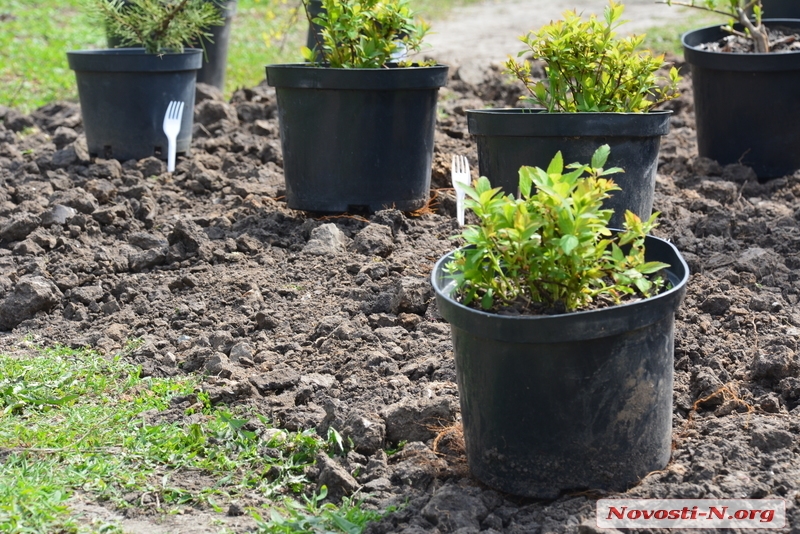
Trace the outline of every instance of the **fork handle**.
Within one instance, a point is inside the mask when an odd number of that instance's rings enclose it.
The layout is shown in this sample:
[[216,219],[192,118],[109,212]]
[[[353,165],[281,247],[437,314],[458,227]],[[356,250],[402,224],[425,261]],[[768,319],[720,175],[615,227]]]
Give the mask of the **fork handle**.
[[465,222],[465,214],[464,210],[465,194],[464,192],[457,188],[456,190],[457,206],[457,221],[459,226],[464,226]]
[[175,171],[176,149],[176,138],[172,136],[168,136],[168,160],[167,171],[171,173]]

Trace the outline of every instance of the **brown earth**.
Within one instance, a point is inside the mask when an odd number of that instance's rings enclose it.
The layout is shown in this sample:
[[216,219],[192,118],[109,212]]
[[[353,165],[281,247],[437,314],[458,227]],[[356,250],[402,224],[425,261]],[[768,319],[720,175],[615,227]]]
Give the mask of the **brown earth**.
[[[237,91],[229,103],[201,90],[192,155],[180,159],[174,175],[156,158],[122,163],[88,158],[76,104],[55,102],[28,116],[0,107],[0,289],[0,348],[17,351],[27,343],[89,346],[109,355],[119,352],[129,339],[142,338],[145,343],[129,356],[149,376],[201,373],[212,401],[252,407],[286,429],[335,427],[353,440],[356,450],[334,461],[356,477],[369,506],[401,505],[399,510],[367,528],[367,533],[474,532],[596,532],[594,508],[599,491],[575,491],[552,501],[523,500],[488,489],[468,476],[458,435],[459,408],[449,328],[437,313],[428,279],[433,263],[454,246],[454,199],[448,183],[450,156],[463,153],[477,169],[475,146],[467,132],[465,109],[513,105],[521,91],[491,69],[478,85],[467,84],[455,71],[440,97],[430,209],[416,214],[387,210],[368,216],[326,216],[289,210],[283,201],[282,166],[274,92],[265,86]],[[792,534],[800,533],[800,304],[800,280],[793,269],[800,266],[800,173],[760,184],[751,169],[697,158],[691,92],[687,79],[684,96],[673,102],[672,131],[662,142],[655,208],[663,213],[658,235],[672,240],[684,254],[693,272],[676,324],[673,456],[668,466],[619,496],[687,498],[785,498]],[[145,501],[124,516],[84,497],[73,504],[87,517],[115,517],[131,532],[216,532],[225,525],[240,533],[253,526],[247,519],[188,507],[182,516],[158,517]],[[348,490],[334,464],[309,473],[336,491]],[[402,452],[388,457],[382,449],[406,441]],[[259,502],[255,496],[233,504],[245,506]],[[192,475],[174,481],[192,488]]]

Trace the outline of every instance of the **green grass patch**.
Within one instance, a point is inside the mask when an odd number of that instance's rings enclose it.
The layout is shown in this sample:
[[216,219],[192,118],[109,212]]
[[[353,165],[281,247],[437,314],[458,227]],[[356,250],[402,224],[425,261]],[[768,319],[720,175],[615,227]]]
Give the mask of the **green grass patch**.
[[[91,21],[86,14],[86,0],[4,0],[0,5],[0,104],[28,112],[56,99],[78,100],[74,74],[68,67],[66,55],[67,50],[106,48],[105,30]],[[265,78],[264,66],[269,63],[300,60],[299,47],[304,42],[307,26],[300,22],[287,26],[283,16],[268,20],[271,0],[239,0],[237,14],[233,21],[226,76],[226,93],[228,97],[237,87],[253,87]],[[283,46],[266,47],[264,36],[277,32],[284,34]],[[279,14],[288,8],[287,4],[275,7]]]
[[6,0],[0,6],[0,104],[28,111],[56,99],[73,98],[76,90],[74,76],[68,67],[65,54],[67,50],[101,46],[103,33],[87,21],[80,9],[81,0]]
[[652,50],[658,53],[662,53],[666,52],[681,56],[683,55],[683,51],[681,43],[681,36],[687,31],[715,24],[724,24],[727,20],[720,16],[694,9],[687,10],[686,16],[681,21],[651,28],[646,31],[646,35],[642,47]]
[[305,44],[308,26],[304,19],[297,18],[293,19],[287,15],[287,11],[298,6],[300,2],[289,2],[283,3],[279,0],[238,0],[237,13],[233,21],[226,74],[225,92],[228,97],[236,88],[256,86],[266,78],[265,65],[274,63],[303,61],[299,48]]
[[[78,100],[74,74],[68,67],[66,56],[68,50],[105,48],[106,44],[105,31],[86,15],[86,0],[3,0],[0,4],[0,105],[16,108],[26,113],[55,100]],[[265,65],[272,63],[301,61],[300,48],[305,42],[308,26],[303,13],[301,17],[290,17],[287,12],[300,6],[299,0],[238,0],[237,13],[233,21],[226,74],[225,93],[228,98],[236,88],[255,86],[265,79]],[[474,2],[478,0],[418,0],[413,6],[427,20],[443,17],[454,6]]]
[[339,436],[323,440],[312,431],[292,433],[272,428],[259,414],[235,413],[221,406],[211,407],[195,376],[173,379],[139,378],[139,369],[120,358],[108,359],[92,352],[59,348],[23,356],[0,355],[0,533],[42,532],[115,532],[115,525],[81,525],[70,512],[69,501],[77,493],[99,501],[110,501],[117,509],[143,505],[142,495],[156,496],[155,513],[170,514],[190,505],[225,512],[225,504],[245,495],[268,499],[275,507],[250,511],[263,532],[279,532],[287,524],[307,524],[307,532],[359,532],[366,522],[381,515],[361,508],[359,501],[346,500],[339,505],[318,503],[323,496],[309,496],[309,482],[304,473],[318,452],[332,449]]

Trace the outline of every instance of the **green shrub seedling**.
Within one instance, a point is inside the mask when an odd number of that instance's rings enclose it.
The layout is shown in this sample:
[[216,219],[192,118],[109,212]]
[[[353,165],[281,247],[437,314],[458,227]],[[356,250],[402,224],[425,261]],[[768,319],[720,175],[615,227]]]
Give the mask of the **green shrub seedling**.
[[533,79],[529,60],[518,61],[510,57],[505,64],[507,71],[521,81],[529,93],[523,99],[532,101],[551,112],[647,112],[658,105],[679,95],[677,87],[680,78],[676,69],[671,67],[669,77],[657,76],[657,71],[666,65],[663,55],[653,56],[649,50],[638,50],[645,35],[616,38],[615,30],[625,7],[612,1],[605,8],[602,21],[593,15],[584,21],[576,11],[565,11],[564,19],[545,26],[520,38],[528,47],[517,56],[529,55],[535,60],[543,60],[547,81]]
[[[399,53],[420,51],[423,38],[429,29],[429,25],[416,17],[415,12],[411,10],[408,0],[322,0],[323,12],[311,21],[321,27],[321,42],[317,43],[318,52],[303,46],[302,52],[305,59],[313,62],[319,59],[321,63],[334,68],[381,68],[392,62]],[[396,62],[401,66],[406,66],[412,63],[402,60]],[[309,13],[307,4],[305,10]],[[318,53],[321,57],[315,58]]]
[[147,53],[155,54],[170,53],[183,53],[186,43],[197,41],[200,37],[208,38],[212,35],[207,31],[208,27],[225,23],[215,3],[202,0],[133,0],[127,5],[121,0],[91,0],[90,4],[96,8],[94,12],[102,21],[110,33],[119,37],[123,46],[143,46]]
[[463,304],[503,313],[558,313],[617,304],[632,298],[646,298],[657,293],[666,284],[660,272],[667,264],[645,260],[645,236],[656,224],[657,212],[645,222],[628,210],[625,215],[624,229],[615,233],[607,227],[614,210],[603,209],[602,204],[610,192],[620,189],[606,176],[623,171],[618,168],[603,169],[611,149],[604,145],[595,152],[589,165],[576,163],[565,166],[561,153],[557,153],[547,168],[521,167],[519,174],[519,196],[503,195],[500,188],[492,188],[488,178],[482,177],[475,182],[474,187],[466,186],[466,207],[472,210],[479,220],[477,225],[466,226],[460,236],[469,246],[459,250],[445,269],[456,282],[456,294]]

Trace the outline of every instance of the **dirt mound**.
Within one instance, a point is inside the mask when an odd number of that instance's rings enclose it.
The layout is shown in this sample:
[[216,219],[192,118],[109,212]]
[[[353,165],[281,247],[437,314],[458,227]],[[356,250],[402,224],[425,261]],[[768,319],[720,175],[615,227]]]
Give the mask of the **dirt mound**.
[[[335,427],[354,442],[354,450],[319,472],[334,492],[352,491],[352,478],[336,475],[343,466],[375,506],[403,505],[367,532],[595,532],[595,492],[576,491],[553,502],[525,501],[489,490],[467,477],[458,427],[459,411],[449,326],[438,316],[427,277],[436,259],[454,246],[449,237],[457,231],[448,164],[453,153],[465,154],[477,169],[475,146],[467,131],[465,109],[513,105],[521,91],[490,70],[479,85],[468,84],[455,72],[441,93],[430,208],[411,214],[388,209],[369,216],[324,216],[288,210],[282,198],[284,188],[274,92],[262,86],[236,92],[230,103],[207,97],[197,104],[192,156],[180,160],[172,176],[157,159],[124,162],[92,160],[87,153],[76,104],[54,103],[28,116],[0,108],[0,324],[4,349],[11,349],[24,335],[42,345],[59,343],[115,353],[133,338],[144,342],[131,356],[147,375],[207,374],[204,385],[214,403],[249,404],[286,429]],[[619,497],[710,498],[786,498],[790,524],[800,525],[800,382],[797,352],[800,335],[800,281],[792,269],[800,265],[800,174],[760,184],[751,169],[695,158],[694,120],[689,83],[684,81],[685,96],[673,102],[672,132],[663,140],[655,205],[663,213],[658,235],[675,241],[693,269],[686,300],[677,318],[675,356],[674,451],[671,463]],[[387,457],[382,448],[405,440],[403,451]],[[213,513],[197,517],[213,528]]]

